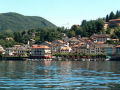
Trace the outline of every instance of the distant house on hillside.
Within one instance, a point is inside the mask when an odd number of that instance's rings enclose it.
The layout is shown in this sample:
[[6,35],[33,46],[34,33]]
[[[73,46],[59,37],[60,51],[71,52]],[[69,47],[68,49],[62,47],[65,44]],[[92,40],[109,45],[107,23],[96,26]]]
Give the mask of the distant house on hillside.
[[52,42],[51,41],[50,49],[51,47],[52,54],[59,53],[60,52],[60,48],[68,43],[62,40],[56,40]]
[[120,19],[111,19],[109,22],[109,27],[114,27],[118,25],[119,27],[120,25]]
[[7,37],[9,38],[6,38],[6,40],[11,41],[15,40],[11,37]]
[[90,37],[93,42],[99,42],[103,43],[107,41],[108,40],[110,40],[110,36],[106,34],[94,34]]
[[80,43],[80,39],[79,41],[76,37],[73,37],[69,39],[69,42],[70,46],[76,45]]
[[105,30],[109,27],[109,23],[107,22],[104,23],[104,28]]
[[113,27],[120,26],[120,19],[112,19],[110,20],[108,21],[110,22],[106,22],[104,23],[104,27],[105,31],[108,27]]

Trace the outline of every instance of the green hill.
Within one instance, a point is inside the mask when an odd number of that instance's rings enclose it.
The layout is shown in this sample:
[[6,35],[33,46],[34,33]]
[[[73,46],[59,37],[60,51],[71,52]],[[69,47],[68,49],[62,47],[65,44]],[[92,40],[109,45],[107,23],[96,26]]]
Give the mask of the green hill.
[[31,29],[40,28],[55,28],[56,26],[50,22],[45,19],[41,17],[33,16],[25,16],[17,13],[13,13],[12,12],[8,13],[1,13],[0,16],[0,32],[4,32],[6,30],[10,30],[14,31],[21,30]]

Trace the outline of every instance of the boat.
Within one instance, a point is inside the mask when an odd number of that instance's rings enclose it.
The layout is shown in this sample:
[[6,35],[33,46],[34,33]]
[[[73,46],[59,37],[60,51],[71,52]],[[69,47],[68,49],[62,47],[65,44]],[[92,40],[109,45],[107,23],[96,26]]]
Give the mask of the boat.
[[111,56],[106,56],[106,61],[109,61],[111,58]]

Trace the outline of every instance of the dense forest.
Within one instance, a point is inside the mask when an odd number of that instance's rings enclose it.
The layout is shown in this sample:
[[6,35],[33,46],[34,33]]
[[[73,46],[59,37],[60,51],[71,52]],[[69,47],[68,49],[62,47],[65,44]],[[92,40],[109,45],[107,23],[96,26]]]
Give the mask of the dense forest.
[[10,12],[12,13],[1,13],[0,16],[0,32],[11,31],[11,32],[14,31],[23,30],[21,31],[30,29],[45,28],[56,28],[56,26],[50,22],[45,19],[41,17],[33,16],[26,16],[16,13]]
[[[61,31],[62,32],[63,32],[61,28],[49,29],[44,28],[40,28],[38,29],[31,29],[23,31],[13,32],[15,33],[11,32],[8,32],[0,33],[0,45],[3,45],[5,47],[11,47],[16,44],[27,44],[29,40],[30,41],[31,39],[35,40],[34,44],[39,44],[45,41],[52,41],[57,39],[61,39],[62,37]],[[7,38],[13,38],[13,40],[7,40]]]

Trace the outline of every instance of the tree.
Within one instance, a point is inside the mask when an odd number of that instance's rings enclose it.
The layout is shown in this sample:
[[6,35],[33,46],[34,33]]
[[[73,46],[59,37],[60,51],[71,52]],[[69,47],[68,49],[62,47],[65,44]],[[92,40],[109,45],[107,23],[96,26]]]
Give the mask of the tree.
[[83,31],[82,27],[78,27],[80,28],[76,30],[75,33],[77,35],[83,36]]
[[87,22],[86,20],[83,20],[81,26],[85,25]]
[[120,18],[120,11],[117,10],[116,13],[115,18],[117,18],[115,19]]
[[79,29],[79,25],[74,25],[71,27],[72,28],[70,29],[75,31]]
[[109,16],[107,14],[106,18],[106,22],[109,22]]
[[109,27],[106,31],[106,34],[110,34],[111,33],[111,29]]
[[109,20],[112,19],[116,18],[115,17],[115,14],[112,12],[114,11],[112,11],[109,16]]
[[96,23],[97,31],[98,32],[99,32],[103,31],[104,27],[104,23],[102,19],[101,21],[100,19],[95,22]]
[[17,42],[22,43],[23,42],[23,38],[21,32],[15,32],[14,35],[14,40]]
[[70,38],[75,36],[75,31],[71,30],[70,29],[67,33],[67,36]]
[[83,36],[88,36],[88,37],[95,33],[99,33],[103,32],[104,24],[103,20],[101,19],[97,19],[99,20],[92,20],[85,22],[84,20],[85,25],[84,23],[82,26],[83,31],[82,29],[83,32]]
[[120,28],[118,27],[119,28],[115,28],[114,33],[116,37],[120,39]]

